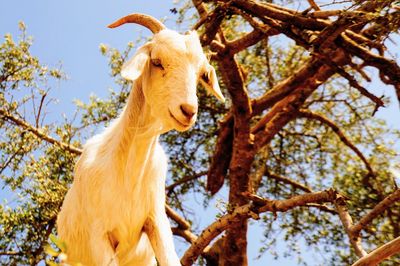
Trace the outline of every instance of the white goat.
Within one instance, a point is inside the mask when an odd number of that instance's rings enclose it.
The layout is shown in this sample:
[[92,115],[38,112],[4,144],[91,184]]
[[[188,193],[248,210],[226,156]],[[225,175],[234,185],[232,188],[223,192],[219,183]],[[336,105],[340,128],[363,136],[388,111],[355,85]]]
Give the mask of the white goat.
[[138,49],[134,57],[124,64],[120,75],[134,82],[126,105],[121,114],[104,132],[89,139],[75,168],[74,181],[66,196],[57,221],[59,237],[67,244],[67,263],[72,264],[79,262],[85,265],[133,265],[146,266],[155,264],[155,257],[161,266],[176,266],[181,264],[175,251],[169,222],[165,212],[165,182],[167,166],[166,157],[158,141],[159,135],[172,129],[184,132],[195,123],[198,106],[196,92],[196,87],[199,80],[213,94],[223,102],[224,98],[220,91],[215,72],[203,52],[196,32],[190,32],[184,35],[168,29],[160,22],[154,18],[143,14],[132,14],[120,19],[109,26],[113,28],[126,23],[137,23],[150,29],[154,34],[153,39]]

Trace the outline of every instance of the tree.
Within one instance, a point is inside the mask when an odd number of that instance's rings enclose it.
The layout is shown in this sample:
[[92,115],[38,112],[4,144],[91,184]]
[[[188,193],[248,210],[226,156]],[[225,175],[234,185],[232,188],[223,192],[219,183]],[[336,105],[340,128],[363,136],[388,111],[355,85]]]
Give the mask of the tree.
[[[247,226],[253,219],[265,227],[265,242],[260,252],[274,252],[276,233],[283,232],[288,252],[297,251],[297,239],[303,239],[309,246],[327,253],[326,262],[335,265],[373,265],[390,257],[383,265],[397,265],[400,261],[400,193],[392,168],[400,161],[393,142],[400,134],[373,115],[392,99],[377,96],[366,89],[367,82],[379,78],[390,90],[394,89],[400,102],[400,69],[397,58],[392,58],[388,40],[397,36],[400,25],[399,1],[357,1],[327,2],[319,6],[312,0],[305,2],[297,9],[290,8],[290,1],[195,0],[183,3],[179,11],[182,19],[190,17],[194,8],[198,14],[190,18],[217,68],[221,84],[230,101],[225,105],[203,96],[204,91],[199,89],[200,109],[197,126],[182,135],[172,131],[162,137],[171,159],[170,179],[167,188],[168,201],[167,212],[174,224],[173,233],[187,240],[188,248],[181,260],[183,265],[201,264],[214,265],[247,265]],[[47,257],[44,249],[50,234],[54,232],[54,220],[72,176],[73,162],[80,153],[79,147],[97,126],[108,123],[120,110],[129,92],[129,84],[120,77],[119,69],[134,45],[130,44],[124,53],[102,45],[101,50],[110,60],[111,73],[120,89],[104,100],[92,97],[90,103],[77,102],[78,115],[61,123],[42,124],[46,102],[47,80],[64,78],[60,70],[44,67],[29,51],[30,41],[24,33],[18,44],[8,35],[0,48],[1,80],[1,178],[7,187],[22,196],[17,203],[1,207],[0,248],[1,262],[5,264],[35,264]],[[205,206],[222,187],[228,191],[228,201],[214,223],[196,233],[192,232],[193,215],[187,212],[184,199],[195,193],[203,196]],[[23,113],[31,106],[33,111]]]

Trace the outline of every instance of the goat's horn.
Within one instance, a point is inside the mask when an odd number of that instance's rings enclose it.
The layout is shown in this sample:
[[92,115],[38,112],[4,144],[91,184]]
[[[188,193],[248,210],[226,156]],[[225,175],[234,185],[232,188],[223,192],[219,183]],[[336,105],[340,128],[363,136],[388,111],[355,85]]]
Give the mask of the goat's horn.
[[109,28],[113,28],[117,27],[126,23],[134,23],[139,24],[151,30],[154,34],[166,28],[160,21],[153,17],[148,15],[136,13],[134,13],[121,18],[108,26]]

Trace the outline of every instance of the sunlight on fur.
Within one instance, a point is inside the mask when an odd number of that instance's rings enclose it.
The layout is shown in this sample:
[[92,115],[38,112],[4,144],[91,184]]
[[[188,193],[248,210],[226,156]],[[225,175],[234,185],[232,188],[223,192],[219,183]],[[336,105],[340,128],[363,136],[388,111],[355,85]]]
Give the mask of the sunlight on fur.
[[167,166],[167,158],[158,140],[159,135],[173,129],[180,131],[188,130],[196,121],[198,106],[196,87],[199,81],[214,95],[223,101],[214,68],[209,63],[202,50],[197,33],[193,32],[183,35],[168,29],[153,17],[141,14],[132,14],[113,23],[109,27],[116,27],[125,23],[136,23],[149,28],[154,34],[153,39],[138,49],[134,56],[124,64],[120,74],[133,82],[132,89],[122,113],[104,132],[89,139],[84,146],[83,152],[75,168],[74,181],[66,196],[57,220],[58,234],[67,245],[67,264],[81,263],[88,266],[95,265],[137,265],[141,266],[156,265],[156,258],[160,266],[178,266],[180,262],[175,250],[169,222],[165,212],[165,182]]

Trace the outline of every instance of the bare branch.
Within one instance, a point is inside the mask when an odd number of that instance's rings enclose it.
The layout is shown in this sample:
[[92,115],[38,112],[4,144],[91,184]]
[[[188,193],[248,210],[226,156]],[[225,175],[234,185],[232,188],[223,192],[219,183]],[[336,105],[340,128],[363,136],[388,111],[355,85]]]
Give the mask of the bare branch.
[[314,0],[308,0],[308,2],[313,9],[317,11],[320,10],[319,6],[316,4]]
[[204,20],[205,32],[200,36],[200,40],[203,46],[209,45],[214,38],[218,31],[227,11],[226,4],[222,5],[217,6],[215,10],[207,15]]
[[353,221],[348,211],[346,204],[345,198],[341,196],[337,198],[335,202],[335,206],[338,212],[341,221],[350,240],[351,245],[355,251],[358,257],[362,257],[366,255],[367,253],[363,248],[361,244],[361,241],[359,236],[354,236],[351,231],[351,227],[353,226]]
[[331,61],[330,60],[330,59],[321,53],[316,53],[317,56],[321,58],[324,62],[325,63],[332,67],[335,71],[337,73],[347,80],[351,86],[357,89],[360,93],[368,98],[375,103],[376,106],[373,112],[373,114],[379,109],[377,108],[384,106],[384,103],[382,99],[369,92],[369,91],[359,84],[356,79],[342,68],[337,65]]
[[336,200],[338,194],[334,189],[324,191],[304,194],[295,196],[285,200],[272,200],[264,199],[258,196],[248,193],[245,195],[253,202],[236,208],[230,213],[220,218],[205,229],[191,246],[185,253],[181,260],[182,265],[187,266],[192,265],[199,255],[210,242],[216,237],[231,226],[234,222],[244,217],[258,219],[258,214],[264,212],[270,211],[271,212],[284,212],[299,206],[307,206],[307,204],[313,203],[332,202]]
[[257,29],[256,29],[240,38],[230,42],[228,42],[226,47],[229,51],[231,54],[235,54],[257,43],[268,36],[263,32]]
[[[334,70],[332,68],[316,58],[311,58],[309,62],[304,67],[291,77],[276,86],[294,86],[296,89],[282,100],[274,105],[271,109],[252,129],[252,133],[256,133],[255,142],[256,147],[259,148],[269,143],[278,132],[290,121],[296,116],[296,110],[299,110],[309,96],[325,81],[334,74]],[[333,61],[338,64],[342,64],[346,61],[346,57],[340,49],[332,53]],[[293,84],[293,83],[296,79],[299,83]]]
[[179,228],[185,230],[190,228],[190,223],[187,221],[176,212],[170,207],[167,205],[165,205],[166,212],[169,217],[177,223]]
[[233,5],[249,13],[249,14],[253,14],[260,18],[267,17],[279,21],[290,23],[296,27],[305,28],[313,30],[321,30],[330,24],[330,22],[325,21],[312,18],[308,18],[301,15],[302,14],[294,10],[290,11],[282,9],[277,8],[276,5],[272,5],[267,3],[261,3],[250,0],[235,0]]
[[346,45],[345,49],[348,50],[363,60],[365,65],[373,66],[378,68],[384,78],[382,79],[385,83],[391,84],[396,87],[396,93],[398,88],[400,88],[400,67],[395,60],[390,60],[378,55],[372,53],[366,48],[359,45],[354,41],[344,34],[342,34],[342,38],[346,41]]
[[194,243],[197,238],[197,236],[189,230],[188,229],[184,229],[177,227],[172,227],[171,229],[174,235],[179,236],[183,238],[188,242],[191,244]]
[[367,255],[360,259],[355,263],[351,266],[373,266],[377,265],[382,261],[396,254],[400,253],[400,237],[397,237],[397,238],[387,243],[376,249]]

